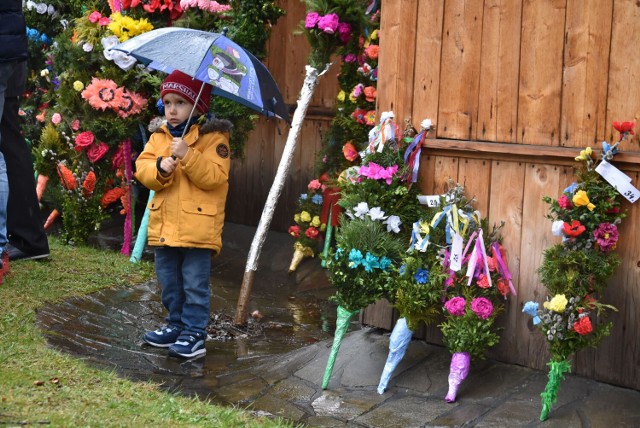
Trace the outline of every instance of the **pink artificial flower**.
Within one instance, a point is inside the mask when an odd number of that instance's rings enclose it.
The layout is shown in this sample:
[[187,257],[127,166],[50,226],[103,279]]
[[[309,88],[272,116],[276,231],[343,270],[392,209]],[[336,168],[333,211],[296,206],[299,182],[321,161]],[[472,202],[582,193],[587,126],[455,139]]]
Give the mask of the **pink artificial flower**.
[[300,229],[298,225],[293,225],[289,227],[288,232],[289,234],[295,238],[301,237],[300,236]]
[[78,131],[80,128],[80,121],[77,119],[71,123],[71,129],[74,131]]
[[318,23],[320,19],[320,15],[316,12],[312,12],[308,13],[305,19],[305,28],[310,29],[314,28]]
[[312,226],[310,226],[305,232],[305,234],[308,238],[313,239],[317,239],[319,236],[319,231],[316,227]]
[[318,28],[325,33],[330,34],[334,34],[338,27],[339,19],[338,15],[334,13],[331,13],[321,17],[317,23]]
[[321,188],[322,186],[322,185],[318,179],[313,179],[315,180],[310,181],[308,185],[308,189],[317,190]]
[[97,11],[95,11],[91,13],[88,18],[91,23],[98,23],[99,20],[103,17],[101,13]]
[[558,203],[561,209],[570,209],[574,206],[573,205],[571,201],[567,196],[563,194],[558,199]]
[[94,163],[101,159],[104,155],[108,152],[109,148],[107,144],[103,142],[99,142],[98,144],[93,144],[86,150],[86,154],[89,160]]
[[94,134],[90,131],[86,131],[79,134],[75,137],[75,147],[74,147],[76,151],[81,151],[89,147],[94,142],[95,138]]
[[444,305],[445,309],[452,315],[457,316],[463,316],[465,311],[466,302],[464,298],[458,296],[448,300]]
[[488,277],[484,274],[480,274],[477,280],[477,285],[481,288],[489,288],[489,286],[490,286]]
[[113,156],[112,161],[112,167],[114,170],[119,168],[124,165],[124,149],[123,144],[120,144],[116,152]]
[[491,316],[493,312],[493,306],[491,302],[487,299],[483,297],[477,297],[472,300],[471,304],[471,308],[474,313],[481,319],[485,320]]
[[58,113],[54,113],[51,119],[51,120],[54,125],[58,125],[60,124],[62,120],[62,116]]
[[350,24],[344,22],[340,23],[339,22],[337,29],[339,38],[343,44],[347,44],[349,41],[351,37],[352,33],[352,29]]
[[606,252],[613,250],[616,246],[619,237],[619,233],[616,225],[611,223],[601,223],[593,232],[595,240],[597,244],[601,251]]
[[357,60],[357,56],[351,53],[349,53],[344,57],[344,61],[348,63],[352,63],[356,61]]
[[359,154],[352,142],[350,141],[343,146],[343,154],[345,158],[346,159],[351,162],[355,161],[359,156]]
[[99,19],[98,24],[101,26],[108,26],[111,22],[110,18],[108,17],[103,17]]

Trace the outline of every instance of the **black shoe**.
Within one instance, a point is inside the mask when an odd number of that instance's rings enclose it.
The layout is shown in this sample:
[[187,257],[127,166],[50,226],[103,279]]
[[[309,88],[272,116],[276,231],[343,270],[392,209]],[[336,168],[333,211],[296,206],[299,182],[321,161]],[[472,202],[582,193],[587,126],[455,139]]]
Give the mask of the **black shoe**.
[[34,260],[41,259],[49,257],[49,252],[43,253],[33,254],[24,252],[10,244],[6,245],[6,250],[9,255],[9,260],[13,261],[20,260]]

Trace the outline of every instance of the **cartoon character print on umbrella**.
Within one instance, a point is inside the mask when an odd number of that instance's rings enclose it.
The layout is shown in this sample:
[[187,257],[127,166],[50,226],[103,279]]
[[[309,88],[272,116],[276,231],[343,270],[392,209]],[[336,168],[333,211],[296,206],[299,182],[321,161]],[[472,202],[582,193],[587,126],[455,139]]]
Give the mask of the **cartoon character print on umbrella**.
[[247,69],[239,60],[239,53],[230,46],[225,50],[215,46],[211,48],[211,53],[213,58],[211,63],[208,67],[207,72],[210,80],[210,84],[238,96],[242,80],[247,75]]

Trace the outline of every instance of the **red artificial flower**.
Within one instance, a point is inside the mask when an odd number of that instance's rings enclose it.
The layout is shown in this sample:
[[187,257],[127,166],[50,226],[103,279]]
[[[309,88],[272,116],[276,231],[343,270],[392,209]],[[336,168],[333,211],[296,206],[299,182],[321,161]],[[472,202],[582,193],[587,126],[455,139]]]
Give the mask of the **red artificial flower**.
[[355,121],[361,124],[366,124],[366,120],[365,116],[367,111],[361,108],[356,108],[352,114],[351,116],[353,117]]
[[560,208],[567,210],[568,209],[572,209],[573,205],[571,201],[567,196],[563,194],[558,199],[558,204]]
[[563,231],[567,236],[572,237],[576,237],[583,233],[586,229],[585,226],[582,225],[579,220],[573,220],[570,224],[566,222],[564,222],[563,227]]
[[125,189],[120,187],[110,189],[106,191],[101,199],[100,203],[103,208],[105,208],[118,200],[126,193]]
[[319,232],[317,228],[313,226],[311,226],[305,231],[305,235],[309,238],[311,239],[315,239],[318,238],[319,234]]
[[581,318],[580,317],[579,321],[575,322],[573,326],[575,331],[579,334],[581,335],[585,335],[590,333],[593,331],[592,324],[589,318],[590,317],[585,316]]
[[300,236],[300,229],[298,225],[293,225],[289,227],[288,232],[289,234],[295,238],[299,238]]
[[480,274],[478,279],[477,281],[477,285],[481,288],[488,288],[490,287],[489,280],[487,276],[483,274]]
[[96,143],[98,144],[93,144],[87,149],[86,154],[89,160],[94,163],[101,159],[104,155],[108,152],[109,148],[107,144],[103,142]]
[[97,178],[94,172],[90,171],[84,181],[82,185],[83,189],[83,194],[86,198],[92,195],[95,189]]
[[95,138],[94,134],[90,131],[85,131],[75,136],[75,145],[74,149],[79,152],[87,148],[93,144]]
[[635,122],[626,121],[624,122],[613,122],[613,127],[620,133],[619,138],[619,140],[623,140],[622,139],[626,133],[628,133],[632,135],[635,135],[633,129],[635,126]]
[[508,285],[507,281],[503,280],[505,279],[500,278],[497,282],[497,286],[500,293],[502,296],[507,297],[510,293],[510,288]]

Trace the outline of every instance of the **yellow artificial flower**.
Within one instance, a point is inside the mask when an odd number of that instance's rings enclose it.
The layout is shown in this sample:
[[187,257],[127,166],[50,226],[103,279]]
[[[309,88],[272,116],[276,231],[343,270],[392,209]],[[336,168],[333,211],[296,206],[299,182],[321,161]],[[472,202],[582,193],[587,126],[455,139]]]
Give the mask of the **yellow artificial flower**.
[[294,221],[297,223],[301,222],[300,221],[300,214],[298,213],[297,212],[294,216]]
[[84,89],[84,85],[81,81],[77,80],[73,83],[73,89],[77,91],[78,92],[82,91]]
[[321,221],[319,216],[314,216],[312,220],[311,221],[311,225],[315,227],[319,227],[321,225]]
[[592,212],[595,208],[595,204],[591,203],[588,197],[587,192],[583,190],[578,190],[574,195],[572,199],[574,205],[579,206],[586,206]]
[[378,36],[379,30],[377,29],[375,30],[371,33],[370,38],[372,40],[377,40],[378,38]]
[[558,313],[562,313],[565,309],[568,301],[564,294],[558,294],[549,301],[544,302],[543,306],[547,309]]
[[584,150],[580,151],[580,155],[576,157],[575,158],[576,161],[584,161],[591,157],[592,151],[591,147],[588,147]]
[[300,220],[303,222],[309,222],[311,221],[311,217],[310,213],[306,211],[302,211],[300,215]]
[[341,90],[337,96],[337,100],[340,102],[344,102],[345,98],[346,98],[346,94],[344,90]]
[[322,225],[321,223],[320,230],[322,232],[326,231],[327,226],[324,222]]

